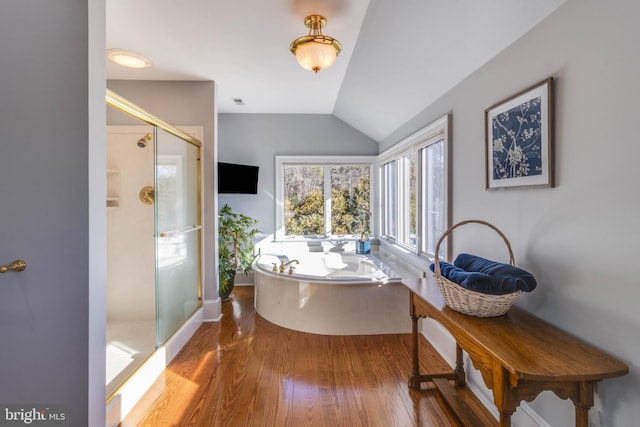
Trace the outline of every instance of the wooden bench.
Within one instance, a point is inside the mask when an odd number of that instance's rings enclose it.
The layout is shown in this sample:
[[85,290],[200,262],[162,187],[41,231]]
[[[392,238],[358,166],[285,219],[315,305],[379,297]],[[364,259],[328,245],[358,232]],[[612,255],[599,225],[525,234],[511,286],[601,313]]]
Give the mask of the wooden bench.
[[[533,401],[542,391],[550,390],[563,399],[571,398],[575,407],[575,422],[577,427],[589,427],[588,411],[594,402],[595,384],[604,379],[621,376],[628,373],[628,365],[592,347],[552,325],[514,306],[503,316],[483,318],[464,315],[446,307],[435,280],[430,274],[428,278],[403,280],[403,284],[410,289],[410,313],[412,320],[412,367],[409,379],[409,388],[419,389],[422,382],[433,382],[460,417],[465,425],[495,425],[495,419],[487,421],[486,414],[475,414],[472,408],[467,407],[454,389],[465,385],[465,375],[462,358],[463,349],[469,355],[475,368],[479,370],[486,385],[493,393],[493,399],[500,415],[499,426],[504,427],[511,426],[511,417],[522,400]],[[418,332],[418,318],[432,318],[446,328],[456,340],[456,368],[449,372],[424,375],[419,373]]]

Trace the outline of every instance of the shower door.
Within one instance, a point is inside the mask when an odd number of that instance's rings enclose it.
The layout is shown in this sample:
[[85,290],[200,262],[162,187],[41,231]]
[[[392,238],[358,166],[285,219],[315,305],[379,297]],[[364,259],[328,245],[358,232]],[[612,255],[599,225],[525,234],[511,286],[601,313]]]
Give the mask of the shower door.
[[[140,370],[159,347],[163,346],[201,306],[200,154],[203,128],[195,126],[188,127],[188,131],[178,129],[151,115],[114,92],[107,90],[106,99],[109,106],[107,110],[107,177],[106,193],[107,225],[107,368],[106,383],[109,407],[117,412],[138,393],[139,387],[144,387],[150,372],[159,373],[157,362],[146,365],[148,369]],[[132,118],[141,121],[144,125],[130,125]]]
[[156,281],[157,344],[162,345],[201,305],[201,293],[200,245],[201,233],[199,195],[200,173],[199,169],[200,147],[157,128],[155,165],[156,173],[155,191]]

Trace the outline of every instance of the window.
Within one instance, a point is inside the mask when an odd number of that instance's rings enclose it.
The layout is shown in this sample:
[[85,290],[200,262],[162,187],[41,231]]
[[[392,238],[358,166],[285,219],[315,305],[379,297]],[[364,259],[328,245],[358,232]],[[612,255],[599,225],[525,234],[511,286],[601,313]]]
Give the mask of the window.
[[396,161],[391,161],[383,164],[381,172],[381,180],[383,187],[381,192],[382,200],[382,221],[381,234],[389,239],[395,240],[397,230],[396,225],[397,191]]
[[318,157],[276,156],[278,206],[276,222],[276,237],[280,239],[305,238],[323,238],[339,236],[357,236],[364,232],[369,232],[371,227],[371,178],[375,157]]
[[418,235],[416,228],[418,219],[417,216],[417,178],[418,170],[417,153],[414,151],[399,158],[397,162],[399,163],[399,186],[398,190],[399,198],[399,217],[404,219],[400,222],[401,227],[397,242],[408,246],[415,247]]
[[[438,240],[447,227],[447,160],[448,117],[446,116],[412,135],[380,155],[380,166],[382,212],[381,237],[421,256],[433,258]],[[446,249],[443,244],[438,255],[445,259]]]
[[285,218],[285,235],[301,235],[305,236],[314,235],[321,235],[325,234],[324,211],[324,168],[316,166],[284,166],[284,186],[285,196],[284,200]]
[[348,235],[355,235],[369,230],[370,213],[371,209],[370,198],[371,165],[337,165],[330,167],[331,207],[331,225],[329,234]]
[[421,235],[423,236],[422,241],[421,252],[432,255],[435,254],[435,249],[437,242],[446,229],[445,215],[446,209],[445,154],[445,143],[444,139],[440,139],[421,149],[423,169],[421,188],[422,188],[422,199],[424,208]]

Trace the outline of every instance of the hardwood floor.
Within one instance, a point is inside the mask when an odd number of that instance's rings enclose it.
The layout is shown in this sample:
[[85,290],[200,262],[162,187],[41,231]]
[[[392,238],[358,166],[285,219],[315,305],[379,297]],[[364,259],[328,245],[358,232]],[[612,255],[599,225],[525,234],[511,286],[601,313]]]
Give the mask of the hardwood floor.
[[[149,426],[158,427],[181,426],[277,426],[343,426],[347,427],[462,426],[434,388],[424,385],[422,390],[410,390],[407,385],[410,362],[410,335],[327,336],[302,333],[277,326],[256,315],[253,306],[253,287],[236,287],[231,301],[223,303],[223,317],[221,322],[203,324],[184,348],[123,422],[122,426]],[[420,349],[424,371],[445,369],[447,365],[421,336]]]

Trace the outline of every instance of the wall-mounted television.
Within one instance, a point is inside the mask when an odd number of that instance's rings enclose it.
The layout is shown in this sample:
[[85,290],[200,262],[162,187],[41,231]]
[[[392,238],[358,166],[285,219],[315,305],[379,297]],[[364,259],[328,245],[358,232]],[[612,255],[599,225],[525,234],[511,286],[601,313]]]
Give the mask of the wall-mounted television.
[[258,177],[259,167],[257,166],[218,162],[218,194],[257,194],[258,182]]

